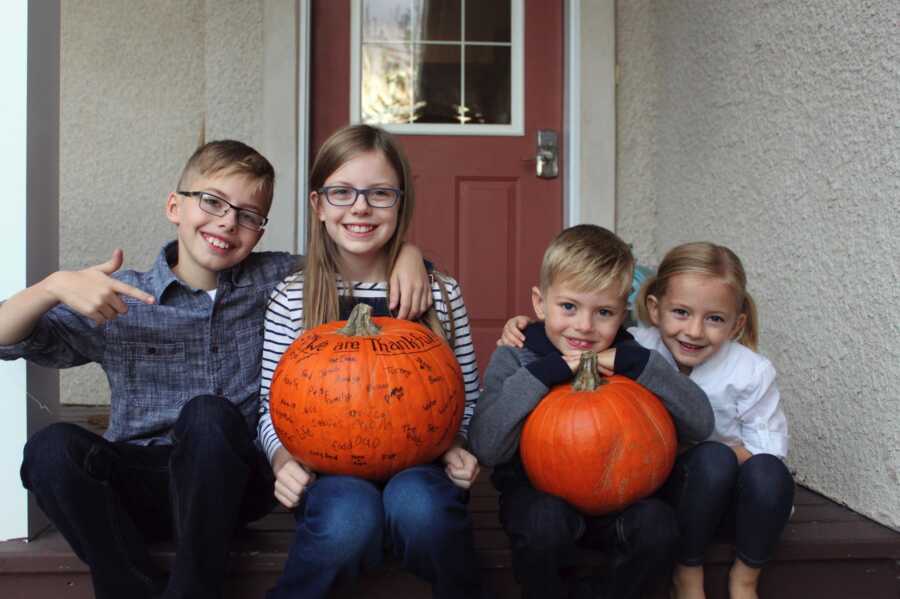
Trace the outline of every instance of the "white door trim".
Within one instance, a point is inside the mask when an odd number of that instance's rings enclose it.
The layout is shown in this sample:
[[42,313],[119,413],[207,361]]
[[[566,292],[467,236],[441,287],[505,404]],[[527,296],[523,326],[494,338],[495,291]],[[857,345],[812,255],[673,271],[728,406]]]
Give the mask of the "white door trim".
[[616,147],[615,98],[615,0],[566,0],[565,37],[565,100],[563,137],[565,146],[564,181],[564,222],[566,226],[582,223],[593,223],[615,231]]
[[307,234],[307,212],[309,204],[307,200],[307,188],[309,177],[310,151],[310,111],[311,97],[309,84],[311,68],[311,0],[298,0],[300,5],[299,16],[299,21],[298,84],[297,118],[298,128],[297,175],[298,187],[296,195],[298,197],[296,222],[297,232],[297,253],[305,253]]
[[308,177],[309,113],[309,96],[310,0],[263,0],[263,80],[262,129],[260,150],[274,165],[276,172],[275,192],[266,232],[258,249],[301,252],[305,246],[306,204],[300,197]]

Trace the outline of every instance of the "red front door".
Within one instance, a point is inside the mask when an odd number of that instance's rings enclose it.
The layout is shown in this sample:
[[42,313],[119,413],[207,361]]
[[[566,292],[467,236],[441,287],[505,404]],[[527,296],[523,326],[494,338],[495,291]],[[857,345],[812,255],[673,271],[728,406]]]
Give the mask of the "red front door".
[[[413,170],[417,206],[410,238],[438,268],[460,280],[467,305],[480,368],[483,373],[505,321],[514,314],[531,314],[530,288],[537,283],[541,259],[547,244],[562,229],[562,178],[544,179],[535,176],[537,129],[562,130],[563,67],[562,2],[535,0],[525,2],[524,23],[525,57],[524,136],[447,135],[399,135]],[[312,4],[311,145],[313,154],[330,133],[349,122],[350,102],[350,3],[345,0],[318,0]]]

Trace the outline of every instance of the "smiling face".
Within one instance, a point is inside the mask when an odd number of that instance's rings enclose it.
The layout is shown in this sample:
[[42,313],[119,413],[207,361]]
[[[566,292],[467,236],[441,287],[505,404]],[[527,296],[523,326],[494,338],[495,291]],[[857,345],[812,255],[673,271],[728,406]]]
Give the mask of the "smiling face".
[[586,351],[590,350],[598,352],[610,347],[626,315],[626,296],[616,290],[608,289],[584,292],[575,290],[562,281],[552,283],[543,293],[536,286],[531,292],[536,315],[544,322],[546,334],[553,345],[561,352]]
[[[310,201],[313,209],[324,226],[327,234],[337,246],[345,275],[355,280],[384,280],[387,276],[387,255],[385,247],[397,229],[398,215],[402,199],[390,208],[371,208],[360,193],[351,206],[338,207],[329,204],[324,195],[314,191],[310,195]],[[327,177],[322,186],[347,186],[363,189],[378,187],[401,188],[399,177],[389,161],[381,151],[371,150],[357,155],[342,165]]]
[[[173,193],[169,194],[166,207],[167,218],[178,226],[178,263],[172,270],[182,281],[195,288],[208,290],[216,287],[218,273],[240,263],[250,254],[262,235],[262,231],[254,231],[237,225],[237,217],[232,209],[223,216],[215,216],[204,211],[199,207],[197,198]],[[225,200],[237,207],[266,215],[270,206],[265,194],[259,191],[257,181],[244,175],[222,172],[209,176],[195,176],[183,191],[205,191]]]
[[662,297],[647,295],[647,305],[651,323],[659,329],[663,343],[668,348],[682,372],[687,373],[713,356],[726,342],[734,337],[743,327],[746,317],[738,312],[737,299],[734,289],[723,279],[703,274],[683,273],[672,276],[668,281]]

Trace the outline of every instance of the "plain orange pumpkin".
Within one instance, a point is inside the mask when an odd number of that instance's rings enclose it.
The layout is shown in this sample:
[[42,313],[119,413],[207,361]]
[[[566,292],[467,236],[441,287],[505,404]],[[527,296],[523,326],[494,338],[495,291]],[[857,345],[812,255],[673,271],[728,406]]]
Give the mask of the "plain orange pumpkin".
[[449,449],[459,428],[465,401],[461,372],[454,354],[443,338],[420,324],[384,317],[371,318],[371,307],[361,303],[356,306],[347,321],[328,323],[305,332],[284,352],[274,373],[270,389],[270,410],[274,426],[283,444],[297,460],[317,472],[358,476],[373,480],[384,480],[407,467],[432,461]]
[[520,442],[520,453],[527,473],[535,488],[562,498],[585,513],[596,515],[617,511],[657,490],[665,480],[673,467],[677,445],[674,425],[668,412],[654,395],[629,378],[618,375],[601,379],[596,374],[596,354],[585,352],[575,382],[554,387],[526,419]]

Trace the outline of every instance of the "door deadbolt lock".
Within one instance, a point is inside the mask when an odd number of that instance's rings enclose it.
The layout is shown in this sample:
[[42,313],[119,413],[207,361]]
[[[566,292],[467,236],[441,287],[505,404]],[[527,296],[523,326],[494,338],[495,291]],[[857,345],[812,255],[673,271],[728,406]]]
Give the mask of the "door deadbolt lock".
[[548,179],[555,178],[559,175],[558,162],[558,135],[556,131],[548,129],[541,129],[537,131],[536,177]]

